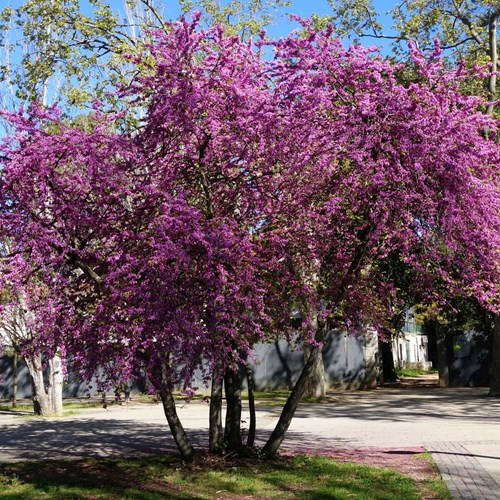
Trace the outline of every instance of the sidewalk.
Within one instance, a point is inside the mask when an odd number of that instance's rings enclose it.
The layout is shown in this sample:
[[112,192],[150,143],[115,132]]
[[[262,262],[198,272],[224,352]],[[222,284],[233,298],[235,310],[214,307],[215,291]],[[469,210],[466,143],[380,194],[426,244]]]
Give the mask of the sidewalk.
[[[495,456],[500,448],[500,442],[483,441],[459,444],[447,442],[441,443],[432,443],[427,446],[440,470],[442,476],[454,499],[479,499],[494,500],[500,498],[500,483],[494,480],[494,476],[499,479],[499,467],[498,462],[500,458]],[[481,463],[483,459],[492,462],[490,469],[491,475]],[[473,452],[474,449],[479,451]]]
[[[328,403],[305,403],[300,405],[283,445],[283,451],[324,452],[383,449],[390,453],[415,453],[411,450],[424,448],[431,451],[452,494],[458,499],[500,499],[500,400],[488,398],[486,389],[470,388],[450,389],[428,388],[384,388],[369,392],[332,393]],[[77,415],[55,419],[26,419],[0,413],[0,461],[88,457],[126,456],[159,454],[176,450],[168,429],[161,405],[128,405],[85,410]],[[208,418],[208,403],[193,401],[178,406],[179,415],[194,442],[199,446],[206,446]],[[258,409],[258,440],[262,443],[274,427],[280,412],[280,406],[266,406],[259,404]]]
[[454,499],[500,499],[500,399],[488,398],[486,388],[454,388],[442,389],[437,388],[407,388],[380,389],[366,393],[342,393],[336,403],[322,409],[318,407],[312,413],[308,407],[301,407],[291,427],[292,432],[314,429],[311,444],[318,435],[329,436],[331,447],[385,447],[407,451],[420,446],[431,452]]

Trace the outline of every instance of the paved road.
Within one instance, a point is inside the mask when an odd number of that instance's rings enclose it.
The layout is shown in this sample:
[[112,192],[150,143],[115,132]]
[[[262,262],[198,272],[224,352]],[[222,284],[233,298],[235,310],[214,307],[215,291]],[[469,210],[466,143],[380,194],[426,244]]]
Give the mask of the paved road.
[[[392,448],[402,450],[423,447],[431,451],[454,497],[470,499],[500,499],[500,400],[488,398],[486,389],[467,388],[453,389],[425,388],[385,388],[374,391],[335,394],[330,402],[323,404],[301,404],[283,446],[291,450],[308,451],[344,448]],[[90,409],[74,416],[55,419],[21,419],[0,413],[0,461],[98,456],[159,454],[175,448],[160,405],[131,405],[127,406]],[[179,414],[194,441],[200,445],[206,444],[206,430],[208,415],[208,404],[201,402],[192,402],[178,407]],[[269,434],[278,418],[279,406],[259,406],[258,418],[261,441]]]

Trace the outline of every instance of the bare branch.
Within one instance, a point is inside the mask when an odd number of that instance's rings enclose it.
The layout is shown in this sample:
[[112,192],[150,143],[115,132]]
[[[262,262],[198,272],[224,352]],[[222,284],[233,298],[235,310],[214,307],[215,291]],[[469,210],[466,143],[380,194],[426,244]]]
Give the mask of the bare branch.
[[[469,18],[465,16],[461,10],[459,5],[456,0],[453,0],[453,4],[455,8],[456,13],[454,17],[460,21],[467,27],[473,39],[480,45],[484,45],[484,41],[481,38],[479,34],[475,29],[472,23]],[[453,15],[452,13],[449,14]]]
[[151,3],[150,0],[141,0],[141,1],[149,10],[157,20],[159,23],[161,27],[165,32],[167,31],[166,26],[162,18],[159,14],[158,12]]

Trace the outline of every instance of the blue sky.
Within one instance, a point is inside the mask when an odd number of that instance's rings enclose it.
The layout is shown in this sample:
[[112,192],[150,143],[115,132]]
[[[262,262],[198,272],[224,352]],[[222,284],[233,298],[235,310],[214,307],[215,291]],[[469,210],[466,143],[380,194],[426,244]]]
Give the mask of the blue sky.
[[[322,15],[331,14],[331,10],[327,0],[292,0],[292,5],[285,10],[290,13],[296,14],[305,18],[309,17],[313,14],[317,14]],[[273,37],[284,36],[296,27],[296,23],[290,21],[285,14],[277,20],[276,25],[268,27],[268,33]],[[161,5],[166,18],[173,19],[177,18],[181,13],[177,0],[155,0],[155,4]],[[396,5],[397,0],[374,0],[375,8],[382,14]],[[109,3],[115,12],[124,12],[123,4],[125,0],[104,0]],[[17,8],[27,0],[0,0],[0,9],[5,6],[10,5]],[[367,39],[364,43],[372,45],[382,44],[382,42],[377,40]],[[389,18],[382,16],[381,20],[389,27],[390,23]],[[80,0],[83,10],[88,4],[88,0]],[[228,0],[221,0],[224,3]]]
[[[292,7],[286,8],[287,12],[295,14],[305,18],[309,17],[313,14],[326,15],[332,12],[327,0],[292,0]],[[277,20],[277,25],[268,27],[268,33],[272,36],[281,36],[285,35],[298,26],[284,15]],[[164,9],[165,16],[168,18],[176,18],[181,14],[176,0],[156,0],[156,4],[162,4]],[[390,19],[382,14],[396,5],[396,0],[374,0],[374,6],[382,16],[380,21],[387,23],[388,28],[390,24]],[[118,10],[122,10],[123,0],[107,0],[114,9]],[[376,45],[383,42],[369,39],[364,43]]]

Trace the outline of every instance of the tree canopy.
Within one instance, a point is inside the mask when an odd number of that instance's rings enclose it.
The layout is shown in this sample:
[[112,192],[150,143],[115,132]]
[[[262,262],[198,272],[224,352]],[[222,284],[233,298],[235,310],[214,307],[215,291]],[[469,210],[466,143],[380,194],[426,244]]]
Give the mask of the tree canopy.
[[[0,280],[7,299],[35,284],[49,290],[50,307],[35,320],[42,323],[40,345],[64,346],[87,376],[100,371],[103,383],[117,384],[144,372],[163,398],[170,425],[176,427],[170,395],[175,384],[190,389],[194,370],[201,368],[207,374],[235,370],[256,341],[287,334],[292,306],[302,309],[302,331],[317,353],[327,328],[389,328],[398,289],[391,273],[383,272],[383,262],[401,261],[411,272],[416,289],[443,301],[443,289],[474,295],[487,309],[499,313],[500,214],[497,121],[476,111],[482,99],[463,96],[457,88],[467,75],[463,67],[453,71],[444,70],[437,46],[429,60],[415,49],[411,55],[420,77],[416,83],[401,84],[397,76],[400,68],[357,45],[345,50],[329,28],[315,31],[310,21],[303,21],[303,30],[277,42],[247,42],[217,26],[203,30],[197,17],[166,24],[140,52],[128,56],[130,64],[140,69],[130,85],[117,87],[120,113],[107,113],[97,100],[85,127],[63,120],[61,110],[34,104],[28,109],[6,115],[16,131],[2,146],[0,180],[0,239],[10,242],[11,251],[1,259]],[[291,403],[266,451],[275,454],[294,409]],[[127,109],[143,109],[142,117],[132,132],[120,126]],[[177,442],[185,456],[192,455],[183,435]],[[299,378],[292,400],[304,390]],[[275,57],[262,56],[270,47]]]

